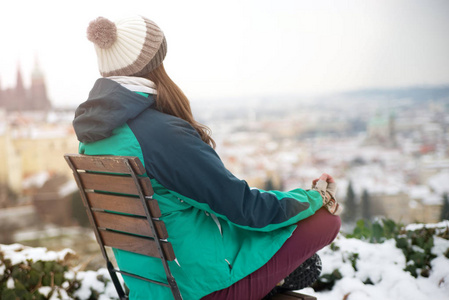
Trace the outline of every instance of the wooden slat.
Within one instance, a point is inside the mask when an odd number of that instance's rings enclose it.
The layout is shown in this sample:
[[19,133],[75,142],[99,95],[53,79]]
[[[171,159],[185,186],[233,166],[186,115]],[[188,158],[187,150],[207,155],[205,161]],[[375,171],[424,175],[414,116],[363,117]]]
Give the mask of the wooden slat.
[[[139,187],[136,186],[132,177],[125,174],[131,174],[125,162],[129,162],[136,175],[145,175],[145,170],[138,157],[96,156],[74,155],[65,155],[67,162],[72,166],[79,179],[80,189],[84,190],[87,201],[86,205],[95,208],[92,212],[93,216],[99,228],[95,228],[104,244],[103,245],[154,257],[160,257],[156,242],[153,238],[147,238],[142,236],[151,236],[151,230],[147,219],[138,217],[111,213],[106,211],[115,211],[142,216],[146,215],[139,197],[128,196],[139,194]],[[139,184],[144,196],[151,196],[154,194],[149,177],[139,177]],[[160,244],[167,260],[174,261],[175,255],[171,243],[162,240]],[[164,221],[154,219],[154,224],[160,238],[165,240],[168,236]],[[153,217],[160,217],[161,213],[156,200],[148,199],[147,202]],[[130,230],[134,235],[124,233]]]
[[141,175],[145,174],[145,170],[142,164],[138,158],[134,157],[102,156],[95,156],[72,154],[66,154],[65,157],[70,160],[76,169],[82,170],[86,170],[99,172],[103,172],[124,173],[129,174],[129,171],[125,163],[126,160],[128,160],[132,167],[134,171],[137,175]]
[[[122,196],[110,194],[94,193],[86,193],[87,197],[91,207],[95,209],[107,210],[121,212],[123,213],[136,215],[145,216],[145,211],[143,207],[140,199],[130,196]],[[162,215],[157,201],[153,199],[146,200],[146,201],[153,217],[158,218]]]
[[[142,236],[153,237],[154,235],[148,222],[146,218],[130,216],[116,214],[107,212],[93,211],[94,218],[98,227],[120,231]],[[159,238],[164,239],[168,238],[167,231],[164,222],[159,220],[154,220],[154,225],[157,232],[159,236]]]
[[[111,247],[140,254],[155,257],[160,257],[157,248],[156,244],[153,240],[129,235],[124,234],[111,231],[100,231],[100,235],[105,245]],[[167,260],[172,261],[175,259],[175,256],[171,243],[167,242],[161,242],[161,246],[163,250]]]
[[[138,190],[134,183],[133,178],[124,176],[105,174],[95,173],[91,173],[79,172],[80,179],[82,184],[85,189],[90,189],[110,192],[115,193],[129,194],[138,195]],[[139,181],[143,192],[145,196],[150,196],[154,194],[149,177],[143,177],[138,179]]]

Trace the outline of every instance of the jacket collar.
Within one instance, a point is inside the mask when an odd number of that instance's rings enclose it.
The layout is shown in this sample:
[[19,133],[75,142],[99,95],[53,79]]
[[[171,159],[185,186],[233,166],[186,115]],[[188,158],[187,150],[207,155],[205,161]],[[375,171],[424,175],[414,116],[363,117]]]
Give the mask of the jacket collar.
[[89,94],[88,100],[83,103],[76,109],[73,124],[78,140],[84,143],[94,142],[111,136],[114,129],[124,124],[129,120],[134,118],[144,110],[153,105],[155,101],[152,93],[146,97],[131,91],[118,83],[112,80],[104,78],[100,78],[95,83]]

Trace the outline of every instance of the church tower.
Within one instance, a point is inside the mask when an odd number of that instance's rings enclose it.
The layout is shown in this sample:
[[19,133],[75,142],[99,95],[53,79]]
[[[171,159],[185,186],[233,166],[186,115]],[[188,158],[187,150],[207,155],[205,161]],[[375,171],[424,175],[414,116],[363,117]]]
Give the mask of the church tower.
[[12,106],[13,110],[17,110],[20,111],[27,110],[27,92],[24,86],[20,65],[18,63],[16,81],[16,86],[14,92],[14,99],[11,99],[10,104]]
[[398,146],[396,134],[396,116],[394,112],[392,111],[389,116],[389,126],[388,124],[389,130],[389,146],[393,148],[397,147]]
[[21,68],[19,62],[17,65],[16,86],[14,87],[3,90],[0,85],[0,108],[9,111],[48,111],[51,107],[51,103],[48,98],[44,75],[40,68],[37,56],[36,58],[34,67],[31,78],[31,85],[28,89],[24,85]]
[[36,56],[34,68],[32,72],[30,92],[29,99],[29,110],[47,110],[51,108],[51,104],[48,98],[46,89],[45,80],[43,73],[40,68],[38,59]]

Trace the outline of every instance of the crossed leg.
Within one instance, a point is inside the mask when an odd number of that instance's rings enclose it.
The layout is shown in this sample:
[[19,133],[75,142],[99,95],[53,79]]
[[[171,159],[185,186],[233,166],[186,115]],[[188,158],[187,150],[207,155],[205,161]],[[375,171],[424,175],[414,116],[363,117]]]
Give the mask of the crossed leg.
[[341,221],[340,217],[329,213],[325,208],[321,208],[312,216],[297,223],[297,227],[291,236],[280,249],[266,264],[256,271],[225,289],[214,292],[202,298],[202,300],[217,300],[236,299],[259,300],[269,293],[276,284],[286,277],[316,252],[332,242],[340,231]]

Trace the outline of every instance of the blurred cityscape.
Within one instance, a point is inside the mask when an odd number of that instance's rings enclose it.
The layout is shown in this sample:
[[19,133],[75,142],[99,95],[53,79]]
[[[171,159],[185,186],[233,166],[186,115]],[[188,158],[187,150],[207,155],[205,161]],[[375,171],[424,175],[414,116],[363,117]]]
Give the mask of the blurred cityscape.
[[338,186],[337,198],[345,205],[344,222],[350,223],[360,218],[372,218],[384,216],[406,224],[414,222],[436,222],[441,220],[444,200],[449,192],[449,87],[415,87],[417,88],[364,90],[319,97],[312,99],[298,99],[294,97],[277,97],[207,103],[196,103],[194,109],[198,114],[200,120],[211,126],[217,145],[217,151],[226,165],[235,175],[248,181],[250,185],[263,188],[289,190],[297,187],[310,188],[312,180],[324,172],[335,176]]
[[[287,190],[297,188],[310,188],[312,180],[324,172],[334,175],[338,185],[337,199],[345,206],[343,219],[348,225],[360,218],[372,218],[384,216],[406,224],[414,222],[438,222],[442,219],[443,205],[449,191],[449,85],[405,88],[361,90],[318,97],[281,96],[229,99],[193,100],[192,106],[196,119],[210,127],[217,145],[216,149],[227,168],[238,177],[247,181],[250,186],[266,189]],[[21,71],[17,70],[17,86],[6,89],[0,88],[0,244],[6,244],[14,242],[57,249],[69,247],[80,253],[95,253],[97,248],[71,173],[62,155],[66,153],[76,153],[78,143],[71,124],[75,108],[65,109],[52,107],[47,95],[44,75],[37,63],[31,77],[31,87],[24,87]]]

